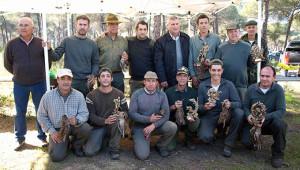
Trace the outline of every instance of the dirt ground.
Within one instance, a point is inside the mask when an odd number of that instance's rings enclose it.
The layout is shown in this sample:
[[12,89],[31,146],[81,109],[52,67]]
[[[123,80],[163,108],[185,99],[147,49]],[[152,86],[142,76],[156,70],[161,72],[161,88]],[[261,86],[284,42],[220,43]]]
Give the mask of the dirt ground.
[[[264,136],[264,143],[261,151],[251,150],[245,149],[238,141],[236,146],[233,150],[233,156],[230,158],[226,158],[222,156],[222,148],[223,146],[222,139],[217,139],[213,146],[206,146],[200,142],[195,138],[197,149],[193,151],[188,150],[183,144],[184,135],[181,132],[179,139],[177,149],[171,153],[170,157],[162,158],[154,149],[154,144],[158,137],[151,137],[151,153],[149,159],[144,161],[137,160],[134,154],[133,147],[133,141],[127,138],[123,138],[121,142],[120,156],[120,160],[114,161],[109,158],[109,152],[107,148],[100,151],[96,156],[87,158],[88,157],[79,158],[70,152],[66,159],[62,162],[58,163],[51,162],[47,153],[47,149],[44,149],[39,146],[39,141],[36,137],[37,134],[36,127],[35,117],[32,116],[27,118],[27,123],[28,131],[26,137],[26,146],[22,151],[16,152],[13,150],[15,141],[13,132],[14,128],[13,126],[14,118],[13,116],[5,116],[1,115],[0,120],[0,169],[84,169],[139,169],[143,168],[148,169],[245,169],[270,169],[271,154],[270,147],[273,141],[271,136]],[[291,123],[293,124],[289,124],[288,134],[293,134],[300,137],[299,127],[300,129],[300,124]],[[299,168],[300,162],[295,162],[290,168],[295,169]],[[289,152],[289,146],[294,144],[288,142],[287,145],[286,152]],[[291,119],[289,113],[286,118],[288,122]]]

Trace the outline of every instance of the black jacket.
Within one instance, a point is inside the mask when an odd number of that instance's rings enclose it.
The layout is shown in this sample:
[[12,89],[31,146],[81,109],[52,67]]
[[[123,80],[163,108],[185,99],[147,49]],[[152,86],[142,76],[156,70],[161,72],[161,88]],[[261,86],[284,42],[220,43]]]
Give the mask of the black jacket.
[[[176,83],[176,75],[177,71],[176,60],[176,41],[172,39],[169,32],[167,32],[167,33],[157,39],[155,45],[155,54],[154,61],[156,73],[157,73],[159,82],[162,82],[167,81],[169,87],[174,86]],[[183,60],[183,66],[188,67],[189,47],[189,41],[190,37],[186,34],[182,32],[180,32],[180,38],[181,48]]]

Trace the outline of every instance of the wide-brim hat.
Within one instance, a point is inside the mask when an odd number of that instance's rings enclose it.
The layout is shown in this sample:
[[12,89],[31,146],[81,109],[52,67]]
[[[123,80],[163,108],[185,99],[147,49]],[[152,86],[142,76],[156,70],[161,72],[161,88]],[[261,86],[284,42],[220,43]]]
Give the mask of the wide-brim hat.
[[121,23],[122,23],[122,22],[118,20],[117,16],[113,14],[108,14],[106,18],[106,21],[104,22],[102,22],[102,24],[111,23],[119,23],[117,24]]

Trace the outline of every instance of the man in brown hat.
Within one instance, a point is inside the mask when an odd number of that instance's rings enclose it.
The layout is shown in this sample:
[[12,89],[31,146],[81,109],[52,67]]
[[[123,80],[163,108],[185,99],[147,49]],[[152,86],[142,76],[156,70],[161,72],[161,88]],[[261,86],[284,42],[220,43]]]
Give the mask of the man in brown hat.
[[242,102],[243,102],[244,98],[247,88],[248,82],[247,67],[249,67],[253,65],[252,58],[250,54],[250,50],[251,50],[250,44],[240,40],[240,34],[241,34],[239,25],[236,23],[231,23],[226,26],[227,31],[227,35],[229,39],[230,40],[226,41],[219,46],[216,54],[214,58],[219,59],[223,61],[224,73],[223,71],[222,77],[230,81],[234,84]]
[[100,69],[105,67],[110,69],[112,72],[113,79],[112,86],[124,92],[124,75],[120,66],[120,63],[121,59],[126,60],[128,59],[128,44],[127,40],[123,37],[118,35],[117,36],[118,32],[119,23],[121,23],[116,16],[117,15],[112,14],[108,14],[106,18],[106,21],[101,24],[106,24],[107,28],[107,33],[106,31],[105,36],[98,36],[95,41],[98,46],[100,55],[99,61],[100,59]]
[[[169,153],[166,148],[170,142],[177,131],[177,127],[175,123],[168,121],[170,113],[167,97],[165,93],[155,88],[159,82],[157,80],[158,78],[155,72],[149,71],[144,75],[144,83],[145,87],[138,90],[134,92],[131,98],[129,110],[129,117],[135,122],[132,128],[135,154],[139,159],[144,160],[148,158],[150,153],[150,139],[152,135],[162,135],[158,140],[155,147],[158,151],[162,157],[168,157]],[[160,110],[164,110],[165,114],[154,114]]]

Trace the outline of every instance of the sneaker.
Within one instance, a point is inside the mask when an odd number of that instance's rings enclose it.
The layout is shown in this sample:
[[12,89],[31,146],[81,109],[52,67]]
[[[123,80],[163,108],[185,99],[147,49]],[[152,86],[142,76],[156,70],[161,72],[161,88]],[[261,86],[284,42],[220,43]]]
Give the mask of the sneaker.
[[283,164],[282,160],[280,159],[273,158],[272,161],[272,166],[275,168],[280,168]]
[[223,154],[224,157],[231,157],[232,156],[231,149],[229,146],[225,145],[224,147]]
[[195,143],[194,145],[193,141],[187,140],[186,139],[185,144],[189,149],[190,150],[195,150],[196,148]]
[[25,145],[25,141],[18,141],[17,143],[16,141],[16,146],[14,150],[16,151],[20,151],[24,146]]
[[84,152],[80,149],[73,149],[73,153],[78,157],[83,157],[84,156]]
[[169,151],[166,150],[168,149],[162,149],[158,148],[155,144],[155,148],[159,153],[162,157],[168,157],[169,155]]
[[46,139],[42,139],[40,140],[41,142],[41,147],[45,148],[45,146],[46,148],[49,144]]
[[113,160],[118,160],[119,158],[119,152],[117,151],[110,151],[110,158]]

